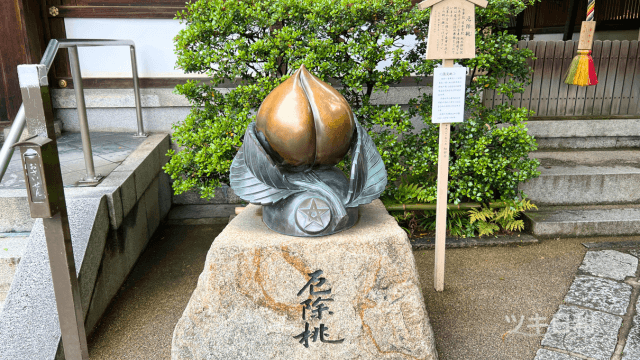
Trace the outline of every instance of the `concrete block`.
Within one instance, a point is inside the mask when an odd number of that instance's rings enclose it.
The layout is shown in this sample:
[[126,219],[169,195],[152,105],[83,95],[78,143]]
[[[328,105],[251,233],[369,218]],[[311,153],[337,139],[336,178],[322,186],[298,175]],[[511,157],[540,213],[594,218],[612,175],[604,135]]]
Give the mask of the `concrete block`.
[[621,148],[627,148],[640,147],[640,137],[628,136],[615,136],[611,137],[601,136],[596,136],[592,137],[558,137],[548,138],[536,137],[539,149],[570,149]]
[[93,329],[126,278],[148,241],[148,231],[146,211],[146,205],[143,197],[124,219],[121,227],[117,230],[110,230],[103,255],[100,270],[95,283],[94,292],[85,323],[88,332]]
[[529,134],[537,138],[572,137],[591,137],[640,136],[640,119],[604,119],[602,120],[568,120],[556,121],[552,120],[538,121],[530,121],[526,124]]
[[[8,234],[0,234],[0,313],[9,290],[10,286],[14,277],[16,269],[19,263],[28,239],[28,233],[12,233]],[[15,234],[19,236],[12,236]]]
[[123,217],[129,213],[135,204],[137,200],[134,175],[133,171],[112,171],[96,188],[111,187],[119,187],[120,191],[120,195],[122,202],[122,209]]
[[160,217],[161,220],[165,218],[168,214],[171,208],[172,204],[172,191],[169,176],[162,171],[158,175],[158,198]]
[[[88,108],[117,108],[126,107],[131,108],[135,107],[134,92],[130,89],[85,89],[85,103]],[[182,95],[174,94],[172,88],[146,88],[140,90],[140,94],[141,106],[145,108],[152,107],[186,107],[190,106],[188,100]],[[58,109],[63,108],[75,109],[77,105],[74,90],[72,89],[52,89],[52,98],[53,106]]]
[[543,167],[564,167],[568,168],[580,166],[595,167],[601,167],[628,166],[637,168],[640,163],[640,150],[621,149],[616,151],[597,149],[591,150],[553,151],[547,151],[541,150],[530,153],[528,157],[538,159]]
[[535,205],[578,205],[601,204],[623,204],[640,202],[640,169],[628,166],[592,166],[580,165],[573,167],[556,166],[548,168],[542,167],[538,169],[541,173],[540,177],[532,179],[519,185],[519,189],[523,191]]
[[124,216],[122,202],[122,196],[119,187],[108,187],[104,186],[102,187],[77,187],[65,188],[65,196],[68,198],[92,198],[106,196],[108,205],[110,222],[113,229],[118,228],[122,222]]
[[107,194],[107,198],[109,206],[109,213],[112,227],[116,229],[120,226],[123,220],[124,216],[122,202],[122,196],[120,188],[116,188],[111,194]]
[[623,205],[617,208],[580,210],[568,208],[562,209],[544,210],[529,212],[525,213],[531,231],[534,235],[545,237],[564,236],[562,237],[595,236],[636,235],[640,234],[640,208],[625,208]]
[[159,225],[161,220],[160,216],[159,197],[159,181],[157,176],[151,183],[143,195],[145,206],[146,204],[146,212],[148,232],[149,239],[153,234]]
[[552,351],[545,349],[539,349],[536,353],[534,360],[579,360],[581,359],[566,354],[554,351]]
[[165,148],[166,145],[160,145],[166,142],[168,138],[168,134],[152,134],[131,154],[116,169],[116,171],[133,171],[137,198],[139,199],[160,170],[159,147]]
[[214,205],[212,204],[208,204],[206,205],[177,205],[172,208],[168,216],[168,220],[196,219],[207,218],[229,218],[229,216],[235,214],[235,209],[239,205],[227,204]]
[[0,234],[0,263],[12,263],[16,265],[18,264],[23,254],[29,238],[30,234],[28,233],[7,233],[3,234]]
[[29,232],[32,228],[35,220],[31,218],[25,189],[2,189],[0,192],[0,232]]
[[169,136],[168,136],[162,140],[158,145],[157,149],[158,153],[159,165],[161,169],[170,159],[170,158],[167,154],[168,150],[171,149],[171,141]]
[[207,218],[189,219],[167,220],[166,224],[173,225],[226,225],[230,221],[228,216],[224,218]]
[[622,323],[621,317],[594,310],[583,309],[572,306],[560,305],[560,308],[553,317],[542,340],[541,345],[575,353],[591,358],[609,360],[613,354],[617,341],[618,332]]
[[573,282],[563,301],[567,304],[572,304],[621,316],[626,314],[632,289],[630,285],[606,279],[588,276],[577,276]]
[[195,191],[188,191],[178,195],[173,195],[173,203],[176,205],[191,205],[214,204],[228,204],[227,192],[226,190],[230,187],[225,187],[223,188],[216,188],[214,194],[216,195],[211,199],[204,199],[199,196]]
[[[45,238],[42,220],[38,219],[31,233],[27,247],[18,267],[0,318],[0,359],[42,359],[46,360],[54,358],[60,341],[60,332]],[[69,199],[67,202],[69,210],[69,219],[75,262],[81,290],[81,298],[86,319],[88,308],[103,252],[109,225],[106,197],[85,199]]]
[[[126,132],[135,133],[137,130],[137,120],[135,108],[87,108],[87,114],[89,127],[92,132]],[[145,132],[173,132],[172,125],[185,119],[192,109],[189,105],[182,107],[165,107],[143,108],[142,113]],[[56,117],[62,120],[65,131],[75,132],[79,132],[80,128],[76,109],[64,108],[62,109],[56,109]]]
[[628,254],[613,250],[603,250],[599,251],[588,251],[579,269],[585,273],[595,276],[609,278],[620,281],[624,280],[627,277],[634,277],[638,266],[638,258]]

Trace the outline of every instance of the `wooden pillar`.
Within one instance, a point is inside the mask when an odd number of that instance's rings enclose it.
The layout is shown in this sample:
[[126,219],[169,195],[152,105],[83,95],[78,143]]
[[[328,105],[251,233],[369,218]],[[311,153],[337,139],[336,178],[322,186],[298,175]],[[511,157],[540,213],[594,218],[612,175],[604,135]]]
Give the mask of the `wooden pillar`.
[[0,125],[9,125],[13,120],[22,102],[17,72],[17,66],[21,64],[33,64],[39,62],[45,47],[44,40],[44,26],[42,10],[43,2],[36,0],[2,0],[0,4],[0,35],[0,83]]
[[575,25],[575,21],[577,16],[578,7],[577,2],[579,0],[569,0],[569,4],[568,17],[565,26],[563,38],[563,41],[567,41],[572,39],[573,34]]
[[515,34],[518,40],[522,40],[522,35],[524,23],[524,16],[525,10],[522,11],[522,12],[517,15],[516,22]]

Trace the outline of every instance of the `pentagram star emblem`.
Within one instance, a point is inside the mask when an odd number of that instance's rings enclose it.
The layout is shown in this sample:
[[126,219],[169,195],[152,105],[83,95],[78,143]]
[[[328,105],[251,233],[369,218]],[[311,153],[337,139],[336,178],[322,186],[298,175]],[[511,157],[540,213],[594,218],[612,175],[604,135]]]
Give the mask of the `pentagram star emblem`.
[[323,231],[329,224],[331,220],[331,211],[328,205],[324,200],[317,198],[308,198],[301,202],[296,211],[296,221],[298,228],[307,233],[312,234]]
[[325,224],[323,221],[321,216],[325,214],[330,209],[326,208],[318,208],[317,206],[316,199],[311,199],[311,203],[309,208],[305,209],[299,208],[298,212],[299,211],[307,216],[306,223],[304,226],[305,229],[311,225],[315,223],[324,228]]

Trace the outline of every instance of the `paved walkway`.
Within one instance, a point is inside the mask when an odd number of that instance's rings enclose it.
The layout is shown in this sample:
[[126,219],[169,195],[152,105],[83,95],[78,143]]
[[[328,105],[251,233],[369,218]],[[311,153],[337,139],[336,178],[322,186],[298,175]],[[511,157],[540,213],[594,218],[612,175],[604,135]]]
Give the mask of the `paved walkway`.
[[487,248],[447,249],[445,292],[433,291],[433,250],[414,252],[421,279],[426,304],[434,331],[440,360],[464,360],[468,359],[507,360],[525,359],[546,360],[608,359],[640,360],[640,316],[636,315],[640,306],[637,302],[639,291],[638,275],[639,237],[622,238],[580,238],[542,241],[538,244]]
[[[640,237],[625,238],[594,238],[547,240],[532,245],[447,249],[445,292],[433,291],[433,250],[414,251],[426,305],[434,331],[440,360],[511,360],[640,359],[640,320],[634,312],[640,290],[637,270],[640,251]],[[90,357],[104,359],[169,359],[173,329],[190,297],[202,268],[207,250],[224,225],[171,225],[167,223],[160,228],[90,340]],[[590,248],[583,246],[587,242],[592,243]]]
[[[132,152],[143,142],[146,138],[134,138],[130,133],[92,132],[90,136],[93,154],[94,164],[96,174],[107,175],[117,167]],[[86,171],[80,133],[64,133],[58,140],[58,146],[64,187],[78,186],[78,181],[86,176]],[[15,151],[6,172],[0,183],[0,189],[24,189],[25,187],[19,151]]]
[[[640,241],[634,247],[628,248],[593,250],[587,252],[569,289],[559,310],[554,314],[541,343],[542,347],[537,352],[535,360],[617,359],[630,360],[640,359],[640,322],[638,296],[640,292],[640,284],[638,280],[638,257],[640,253]],[[587,245],[599,248],[617,248],[616,243],[592,244]]]

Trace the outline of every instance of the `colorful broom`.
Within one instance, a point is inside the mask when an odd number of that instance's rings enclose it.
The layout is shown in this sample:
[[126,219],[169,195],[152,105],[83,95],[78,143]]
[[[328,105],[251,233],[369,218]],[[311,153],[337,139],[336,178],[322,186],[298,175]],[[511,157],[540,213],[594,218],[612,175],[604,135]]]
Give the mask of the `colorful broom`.
[[573,58],[565,79],[565,83],[572,85],[586,86],[595,85],[598,83],[595,67],[591,54],[591,50],[593,42],[593,37],[595,30],[594,12],[595,0],[588,0],[587,19],[582,24],[578,46],[577,56]]

